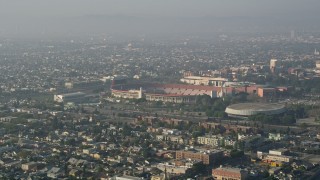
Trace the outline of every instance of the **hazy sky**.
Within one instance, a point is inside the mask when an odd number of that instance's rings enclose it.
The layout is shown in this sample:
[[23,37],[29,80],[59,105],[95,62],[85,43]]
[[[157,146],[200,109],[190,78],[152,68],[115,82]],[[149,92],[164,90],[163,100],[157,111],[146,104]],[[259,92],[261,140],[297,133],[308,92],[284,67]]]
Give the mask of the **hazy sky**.
[[[212,26],[206,26],[208,32],[211,27],[222,26],[232,26],[237,20],[221,22],[215,26],[215,21],[207,18],[235,18],[241,17],[243,23],[248,23],[252,26],[255,25],[259,27],[264,25],[261,20],[266,21],[267,25],[275,26],[283,24],[286,26],[297,26],[301,24],[302,27],[309,25],[313,27],[314,20],[320,18],[320,0],[0,0],[0,35],[14,31],[21,33],[23,28],[25,32],[34,31],[42,27],[46,32],[53,31],[63,33],[64,29],[77,31],[84,24],[89,23],[92,28],[84,27],[89,31],[93,31],[99,28],[105,29],[106,31],[112,29],[116,31],[132,27],[138,31],[135,25],[140,26],[147,26],[148,22],[144,22],[140,21],[136,23],[133,19],[130,26],[126,26],[123,18],[129,16],[149,19],[158,18],[151,21],[152,23],[159,22],[153,25],[161,26],[159,25],[170,26],[165,18],[170,18],[171,25],[175,25],[174,19],[185,18],[206,18],[206,23],[200,24],[196,24],[199,26],[210,22]],[[100,24],[107,24],[111,21],[104,20],[101,16],[110,17],[122,17],[121,20],[113,20],[114,27],[110,28],[106,25],[102,27]],[[80,19],[84,17],[91,17],[100,15],[99,23],[92,19]],[[191,24],[195,23],[195,21],[185,21],[181,25]],[[192,25],[190,31],[196,31]],[[282,22],[291,22],[286,25]],[[271,24],[277,20],[277,24]],[[188,25],[183,28],[189,28]],[[71,18],[79,18],[75,20]],[[164,18],[161,22],[160,18]],[[249,18],[248,22],[245,18]]]
[[291,15],[295,15],[298,13],[302,15],[320,15],[319,6],[320,8],[320,0],[0,0],[0,11],[2,15],[27,16],[53,16],[57,17],[66,16],[78,16],[94,14],[140,15],[163,16],[230,16],[252,16]]

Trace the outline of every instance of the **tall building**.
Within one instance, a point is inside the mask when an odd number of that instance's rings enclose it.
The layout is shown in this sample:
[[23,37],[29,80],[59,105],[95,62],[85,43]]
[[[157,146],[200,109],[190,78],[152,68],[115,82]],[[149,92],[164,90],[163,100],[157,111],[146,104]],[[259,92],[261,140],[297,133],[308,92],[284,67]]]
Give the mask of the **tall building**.
[[271,59],[270,62],[270,71],[273,73],[275,73],[277,61],[276,59]]
[[320,69],[320,60],[319,60],[317,61],[316,62],[316,69]]
[[293,29],[291,32],[291,37],[290,35],[291,39],[293,39],[295,38],[295,31]]

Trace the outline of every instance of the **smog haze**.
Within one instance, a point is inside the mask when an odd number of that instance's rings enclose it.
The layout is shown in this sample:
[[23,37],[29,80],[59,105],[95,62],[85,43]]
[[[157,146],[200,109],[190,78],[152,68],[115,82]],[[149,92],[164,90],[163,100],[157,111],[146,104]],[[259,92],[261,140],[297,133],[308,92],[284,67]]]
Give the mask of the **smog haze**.
[[96,33],[114,33],[130,35],[168,33],[202,33],[225,32],[285,32],[295,29],[301,31],[316,31],[319,26],[317,19],[320,14],[318,7],[320,7],[320,1],[314,0],[284,0],[280,1],[276,0],[261,1],[251,0],[232,1],[230,0],[223,1],[219,0],[203,0],[199,1],[191,0],[94,0],[36,0],[20,1],[16,0],[12,1],[1,0],[0,13],[1,26],[0,27],[0,36],[45,36],[61,36],[88,35]]

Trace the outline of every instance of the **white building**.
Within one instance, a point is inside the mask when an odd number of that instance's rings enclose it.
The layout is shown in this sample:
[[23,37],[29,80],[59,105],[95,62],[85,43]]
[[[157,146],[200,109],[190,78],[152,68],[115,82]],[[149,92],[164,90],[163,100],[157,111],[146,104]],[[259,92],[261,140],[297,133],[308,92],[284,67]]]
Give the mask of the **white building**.
[[76,92],[74,93],[62,94],[58,95],[54,95],[54,101],[57,102],[73,102],[78,101],[84,98],[85,94],[86,93],[80,92]]
[[34,162],[28,162],[30,163],[25,163],[21,165],[21,169],[24,171],[29,171],[37,167],[38,163]]
[[269,133],[268,139],[272,140],[277,141],[283,140],[285,137],[286,136],[279,134],[281,133]]
[[141,177],[127,176],[129,175],[124,175],[122,176],[115,176],[110,179],[113,180],[143,180],[145,179]]
[[272,73],[274,73],[276,69],[277,61],[277,59],[271,59],[270,62],[270,69]]
[[209,136],[201,136],[197,138],[197,143],[199,144],[212,146],[216,146],[216,147],[220,146],[221,141],[224,141],[224,138],[221,136],[211,136],[207,135]]
[[224,78],[217,78],[209,77],[193,76],[188,76],[181,79],[180,80],[181,82],[189,84],[198,85],[212,85],[216,87],[220,87],[223,86],[224,83],[229,81],[228,79]]

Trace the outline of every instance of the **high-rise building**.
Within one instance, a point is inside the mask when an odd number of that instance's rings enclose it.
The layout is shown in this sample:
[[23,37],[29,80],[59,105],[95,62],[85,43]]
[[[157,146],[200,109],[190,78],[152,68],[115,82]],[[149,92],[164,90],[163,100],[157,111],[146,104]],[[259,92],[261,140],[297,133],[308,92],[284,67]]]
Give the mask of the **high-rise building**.
[[316,69],[320,69],[320,60],[319,60],[317,61],[316,62]]
[[293,39],[295,38],[295,31],[293,29],[291,32],[291,37],[290,35],[291,39]]
[[273,74],[275,72],[277,61],[276,59],[271,59],[270,62],[270,70]]

